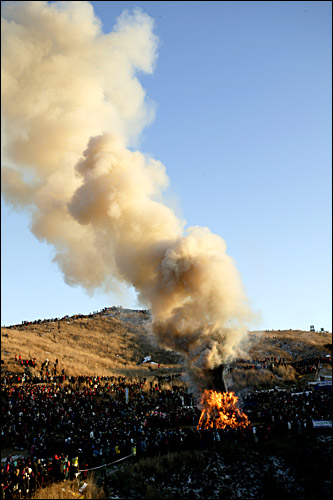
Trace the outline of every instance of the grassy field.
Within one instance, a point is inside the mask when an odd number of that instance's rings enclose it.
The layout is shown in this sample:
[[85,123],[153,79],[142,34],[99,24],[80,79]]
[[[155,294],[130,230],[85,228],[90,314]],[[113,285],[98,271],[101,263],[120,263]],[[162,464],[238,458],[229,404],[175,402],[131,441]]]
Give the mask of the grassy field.
[[91,499],[102,499],[106,498],[105,491],[104,493],[103,488],[98,487],[97,483],[93,475],[89,475],[86,482],[87,486],[84,490],[84,497],[79,490],[80,486],[78,484],[77,480],[72,481],[68,480],[62,481],[37,490],[31,497],[31,499],[38,499],[42,500],[49,499],[55,499],[84,498],[88,500]]
[[[46,321],[40,324],[19,325],[15,328],[1,328],[1,359],[5,361],[2,370],[14,373],[23,370],[15,360],[15,353],[25,359],[36,358],[38,368],[47,357],[52,363],[59,359],[58,373],[63,369],[69,375],[107,375],[144,376],[148,373],[166,373],[171,370],[180,371],[182,367],[182,357],[178,354],[159,347],[150,331],[149,314],[139,311],[118,311],[111,313],[107,310],[102,314],[96,314],[92,316],[66,318],[59,321]],[[283,358],[287,361],[325,354],[332,352],[326,346],[332,342],[330,332],[313,332],[296,330],[286,331],[261,331],[249,332],[248,343],[242,347],[248,359],[260,359],[272,355]],[[277,373],[274,378],[285,378],[292,381],[296,374],[291,370]],[[161,365],[139,365],[146,355],[151,355],[151,360]],[[258,378],[258,375],[246,373],[247,383],[250,376]],[[238,378],[241,384],[242,373],[238,372]],[[265,373],[259,375],[265,380]]]
[[87,317],[74,319],[70,318],[59,321],[26,325],[16,328],[1,328],[2,336],[1,357],[5,362],[6,369],[13,372],[19,371],[19,367],[15,360],[15,354],[21,354],[23,359],[36,358],[38,366],[47,358],[53,363],[58,358],[60,371],[64,368],[67,374],[74,375],[106,375],[115,374],[140,376],[148,371],[148,365],[139,366],[145,356],[152,355],[152,360],[162,365],[162,368],[177,367],[181,360],[179,356],[158,347],[149,331],[149,316],[135,311],[113,317],[96,315],[92,317]]

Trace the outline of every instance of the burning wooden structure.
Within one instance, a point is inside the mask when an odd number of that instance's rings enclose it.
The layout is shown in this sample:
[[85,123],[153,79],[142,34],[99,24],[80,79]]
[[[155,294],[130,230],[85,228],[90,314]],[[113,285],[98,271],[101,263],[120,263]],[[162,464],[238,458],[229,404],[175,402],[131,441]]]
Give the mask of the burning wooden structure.
[[225,380],[226,365],[221,365],[213,370],[206,370],[205,389],[202,395],[201,402],[201,414],[197,428],[203,429],[246,428],[250,423],[247,417],[237,405],[238,397],[232,392],[228,392]]
[[210,390],[214,390],[220,392],[227,392],[227,388],[225,378],[226,365],[223,364],[218,367],[214,369],[210,370],[205,370],[205,388]]

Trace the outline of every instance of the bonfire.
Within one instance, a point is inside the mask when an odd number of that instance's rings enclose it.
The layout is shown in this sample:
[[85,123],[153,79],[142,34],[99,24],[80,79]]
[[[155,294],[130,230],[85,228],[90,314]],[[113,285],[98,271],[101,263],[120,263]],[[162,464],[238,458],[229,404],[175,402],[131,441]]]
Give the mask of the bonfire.
[[197,429],[232,428],[234,429],[247,427],[250,423],[247,416],[237,406],[238,397],[232,392],[218,392],[214,390],[205,390],[201,400],[202,410]]

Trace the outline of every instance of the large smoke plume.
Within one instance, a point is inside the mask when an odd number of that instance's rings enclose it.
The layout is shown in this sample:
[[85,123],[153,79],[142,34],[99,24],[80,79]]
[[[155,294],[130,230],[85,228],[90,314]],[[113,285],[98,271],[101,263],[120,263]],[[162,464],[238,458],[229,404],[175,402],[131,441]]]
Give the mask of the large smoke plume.
[[2,80],[3,148],[2,183],[4,200],[31,212],[31,230],[37,238],[53,245],[57,262],[68,285],[82,285],[88,292],[98,288],[109,290],[120,282],[134,286],[142,303],[150,307],[152,315],[152,329],[161,344],[184,354],[193,377],[199,382],[202,369],[212,369],[232,358],[245,335],[251,314],[239,274],[222,238],[201,227],[188,228],[162,200],[162,193],[169,183],[165,169],[161,163],[135,150],[140,132],[154,118],[154,110],[136,76],[138,72],[151,73],[154,69],[158,45],[151,18],[138,10],[122,13],[111,33],[104,34],[89,2],[25,2],[3,3],[2,36]]

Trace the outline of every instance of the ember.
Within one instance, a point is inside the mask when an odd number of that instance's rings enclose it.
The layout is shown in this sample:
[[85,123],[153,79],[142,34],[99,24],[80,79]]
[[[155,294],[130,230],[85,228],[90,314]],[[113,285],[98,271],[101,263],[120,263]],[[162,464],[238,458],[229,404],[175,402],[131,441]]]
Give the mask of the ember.
[[250,423],[247,416],[236,406],[238,399],[233,392],[219,392],[212,390],[205,390],[202,397],[201,402],[203,406],[197,429],[206,429],[219,428],[223,429],[228,427],[233,428],[246,428]]

